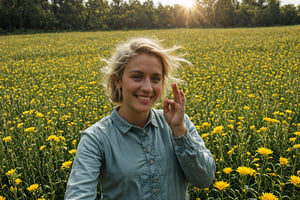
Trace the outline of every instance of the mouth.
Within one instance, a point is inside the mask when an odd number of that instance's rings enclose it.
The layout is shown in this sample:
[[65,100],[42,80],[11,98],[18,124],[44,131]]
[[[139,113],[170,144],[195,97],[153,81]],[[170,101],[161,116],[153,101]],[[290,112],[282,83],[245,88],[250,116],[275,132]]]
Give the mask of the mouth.
[[138,100],[144,103],[148,103],[150,101],[151,97],[149,96],[136,96]]

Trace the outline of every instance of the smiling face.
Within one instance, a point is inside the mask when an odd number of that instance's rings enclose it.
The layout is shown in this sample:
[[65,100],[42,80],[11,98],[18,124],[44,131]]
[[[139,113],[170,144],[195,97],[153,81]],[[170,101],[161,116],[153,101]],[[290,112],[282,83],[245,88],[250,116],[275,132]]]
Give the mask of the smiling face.
[[117,87],[122,89],[122,97],[123,97],[119,111],[119,114],[125,119],[130,122],[130,119],[133,119],[137,117],[146,116],[148,117],[150,110],[159,97],[162,89],[163,77],[163,69],[162,64],[159,58],[153,55],[143,53],[131,59],[126,66],[124,70],[120,81],[115,77],[115,84]]

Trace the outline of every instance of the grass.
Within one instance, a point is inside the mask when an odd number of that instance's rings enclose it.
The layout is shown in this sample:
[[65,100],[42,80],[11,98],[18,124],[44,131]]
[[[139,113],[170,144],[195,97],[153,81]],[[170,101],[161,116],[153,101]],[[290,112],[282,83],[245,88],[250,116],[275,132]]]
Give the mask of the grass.
[[296,26],[286,27],[238,29],[186,29],[166,30],[60,33],[6,36],[0,36],[0,148],[0,199],[62,199],[81,132],[92,124],[110,113],[113,107],[99,82],[101,78],[99,70],[103,65],[100,58],[108,58],[117,43],[133,36],[153,36],[162,40],[165,46],[180,45],[184,47],[179,53],[185,53],[185,57],[192,62],[193,66],[185,66],[178,76],[187,82],[183,88],[187,98],[186,111],[216,159],[217,169],[216,179],[210,188],[201,189],[191,186],[189,191],[191,199],[300,199],[300,173],[300,122],[299,97],[300,47],[299,42],[300,28]]

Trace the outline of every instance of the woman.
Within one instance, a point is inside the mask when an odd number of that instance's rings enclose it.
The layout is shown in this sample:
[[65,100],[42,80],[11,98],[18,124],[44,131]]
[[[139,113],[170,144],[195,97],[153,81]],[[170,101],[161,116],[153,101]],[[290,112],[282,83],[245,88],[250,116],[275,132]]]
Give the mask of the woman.
[[187,191],[189,182],[198,187],[209,187],[214,178],[215,170],[215,162],[210,152],[205,146],[195,127],[185,113],[185,97],[183,91],[179,91],[176,83],[172,84],[174,100],[165,99],[163,110],[157,110],[152,107],[160,97],[164,98],[165,88],[169,81],[175,80],[172,74],[181,61],[188,61],[170,54],[178,48],[165,49],[156,41],[144,38],[135,38],[117,48],[116,52],[107,63],[107,83],[106,87],[111,100],[118,105],[111,114],[85,130],[82,135],[73,164],[67,187],[65,199],[96,199],[98,180],[101,186],[102,199],[106,200],[117,199],[148,199],[177,200],[189,199]]

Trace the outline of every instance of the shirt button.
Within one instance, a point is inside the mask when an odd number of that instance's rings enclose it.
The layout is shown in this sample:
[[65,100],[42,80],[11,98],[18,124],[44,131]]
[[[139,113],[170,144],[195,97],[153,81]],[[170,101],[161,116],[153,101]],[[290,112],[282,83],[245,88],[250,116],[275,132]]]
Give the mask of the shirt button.
[[153,181],[155,183],[159,182],[158,181],[158,178],[154,178]]
[[159,192],[159,190],[154,190],[154,192],[153,190],[154,194],[158,194]]
[[149,162],[151,166],[154,162],[155,161],[151,159]]
[[148,146],[146,150],[148,153],[151,152],[152,149],[149,147]]

